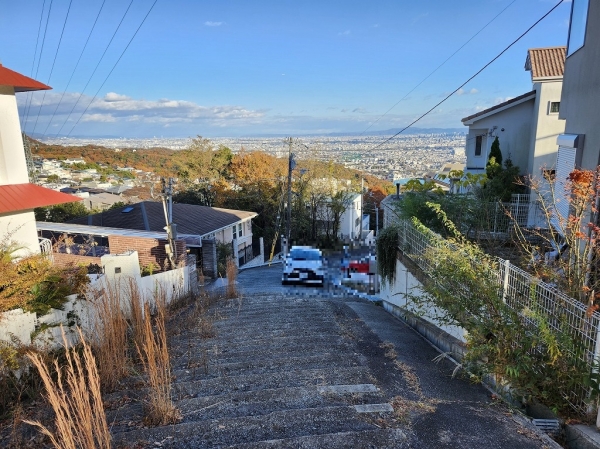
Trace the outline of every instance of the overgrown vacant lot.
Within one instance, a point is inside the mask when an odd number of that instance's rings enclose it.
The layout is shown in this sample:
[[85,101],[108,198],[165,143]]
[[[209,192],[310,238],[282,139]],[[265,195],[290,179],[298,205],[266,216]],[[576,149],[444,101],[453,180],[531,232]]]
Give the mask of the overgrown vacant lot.
[[[253,295],[213,301],[207,309],[190,302],[172,312],[167,324],[172,371],[172,399],[178,414],[174,424],[153,426],[147,421],[148,387],[141,372],[127,377],[113,393],[105,394],[104,399],[113,447],[122,448],[162,447],[185,448],[234,447],[259,448],[292,447],[363,448],[442,447],[543,448],[545,443],[485,390],[462,379],[451,377],[453,366],[446,362],[433,363],[436,352],[410,329],[373,304],[345,298],[336,299],[307,293],[307,289],[297,289],[299,294],[261,294],[253,284]],[[31,429],[21,435],[19,447],[43,447],[48,442],[37,436],[37,431]],[[11,437],[7,431],[0,446],[8,446]],[[244,278],[243,272],[239,277],[243,292]]]

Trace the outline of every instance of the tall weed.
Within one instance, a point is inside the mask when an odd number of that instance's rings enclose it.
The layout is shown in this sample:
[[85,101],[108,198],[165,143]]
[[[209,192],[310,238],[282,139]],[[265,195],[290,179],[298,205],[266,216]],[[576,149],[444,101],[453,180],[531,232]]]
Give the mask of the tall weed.
[[128,352],[127,330],[128,326],[125,316],[122,310],[122,292],[118,284],[107,284],[99,296],[93,300],[96,318],[94,322],[92,339],[91,340],[98,362],[100,377],[103,391],[113,391],[117,386],[122,378],[128,374],[129,359]]
[[[171,391],[171,368],[168,350],[165,322],[166,318],[166,302],[163,295],[159,294],[156,299],[156,312],[153,320],[149,304],[144,304],[143,332],[143,343],[137,349],[146,373],[149,390],[149,395],[146,410],[145,422],[150,425],[164,425],[176,422],[180,419],[181,415],[172,402]],[[152,320],[154,321],[154,332]]]
[[29,353],[30,359],[41,375],[46,391],[46,397],[55,412],[55,428],[52,430],[37,421],[23,421],[39,428],[43,434],[47,435],[56,449],[109,449],[111,445],[111,439],[102,401],[100,377],[94,356],[90,347],[86,342],[80,329],[78,331],[82,346],[81,356],[75,348],[69,348],[64,330],[61,328],[64,343],[66,347],[66,366],[60,367],[56,358],[53,363],[56,374],[56,381],[51,374],[51,368],[38,353]]

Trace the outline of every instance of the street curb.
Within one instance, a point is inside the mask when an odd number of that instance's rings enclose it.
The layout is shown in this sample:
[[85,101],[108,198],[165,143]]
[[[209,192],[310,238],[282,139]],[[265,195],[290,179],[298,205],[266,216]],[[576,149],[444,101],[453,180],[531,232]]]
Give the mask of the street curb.
[[244,271],[246,270],[250,270],[254,268],[259,268],[263,267],[277,264],[281,264],[283,262],[280,260],[274,260],[270,262],[265,262],[262,264],[249,267],[242,267],[238,268],[238,272]]
[[565,430],[567,442],[567,446],[571,449],[595,449],[600,448],[600,431],[593,427],[580,424],[576,424],[574,425],[566,425]]

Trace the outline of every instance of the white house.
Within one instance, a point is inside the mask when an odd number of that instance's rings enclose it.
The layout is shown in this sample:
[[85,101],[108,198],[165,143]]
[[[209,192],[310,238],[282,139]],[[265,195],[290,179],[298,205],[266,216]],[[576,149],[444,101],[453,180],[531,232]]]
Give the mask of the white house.
[[29,183],[28,172],[16,100],[14,93],[41,90],[47,90],[51,87],[13,71],[0,65],[0,241],[5,240],[15,242],[21,248],[14,255],[18,256],[40,252],[35,220],[33,209],[38,207],[81,200],[76,197],[48,189]]
[[350,203],[344,212],[341,217],[338,235],[341,239],[355,240],[361,238],[362,228],[362,203],[360,194],[357,194],[351,197]]
[[519,167],[522,174],[541,178],[543,169],[553,170],[556,158],[556,137],[564,132],[565,122],[559,119],[560,100],[566,47],[534,48],[529,50],[524,68],[531,72],[532,90],[509,100],[461,119],[463,124],[469,127],[465,149],[467,161],[466,171],[472,173],[484,173],[492,143],[495,137],[499,138],[503,159],[511,158],[513,164]]

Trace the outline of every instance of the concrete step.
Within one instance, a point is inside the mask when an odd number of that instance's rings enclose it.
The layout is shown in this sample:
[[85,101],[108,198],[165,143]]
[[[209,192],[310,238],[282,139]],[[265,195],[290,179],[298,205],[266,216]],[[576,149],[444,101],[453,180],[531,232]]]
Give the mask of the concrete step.
[[270,374],[230,375],[225,374],[217,377],[200,380],[174,382],[173,387],[175,397],[183,397],[208,396],[224,394],[234,391],[251,391],[263,389],[344,384],[358,384],[373,383],[373,379],[369,369],[363,366],[357,366],[333,370],[329,368],[288,370],[281,372],[274,372]]
[[[189,357],[181,357],[172,362],[174,376],[178,381],[205,379],[221,376],[226,373],[249,374],[262,374],[269,375],[274,371],[281,370],[285,371],[296,369],[299,365],[306,369],[324,369],[333,365],[347,367],[357,366],[365,364],[364,357],[357,354],[351,354],[344,352],[324,352],[312,351],[306,356],[292,356],[288,353],[271,353],[266,357],[262,353],[258,358],[256,353],[242,354],[228,362],[211,358],[207,353],[205,361],[194,354]],[[332,348],[323,348],[324,351]]]
[[[290,387],[249,391],[235,391],[213,396],[202,396],[181,398],[175,401],[175,405],[181,413],[183,418],[182,422],[199,421],[226,418],[234,418],[248,416],[257,416],[285,410],[339,406],[360,406],[385,403],[386,399],[374,384],[359,384],[357,385],[336,385],[297,387]],[[135,399],[124,404],[118,409],[110,410],[107,414],[107,418],[115,432],[128,431],[131,424],[141,422],[143,418],[142,397],[137,395]],[[126,421],[121,417],[127,417]]]
[[312,449],[318,448],[337,449],[361,449],[366,448],[389,449],[401,449],[410,447],[410,443],[406,433],[399,429],[379,429],[355,432],[357,431],[333,433],[317,435],[311,435],[288,439],[271,440],[254,442],[245,444],[238,444],[234,446],[229,446],[230,448],[247,449]]
[[177,401],[177,406],[181,412],[185,421],[195,421],[231,417],[256,416],[268,414],[278,411],[307,408],[313,409],[323,407],[374,404],[384,403],[385,399],[379,390],[373,385],[374,391],[343,393],[339,394],[328,392],[323,392],[317,387],[302,387],[271,389],[245,392],[229,393],[217,396],[190,398]]
[[[320,336],[323,338],[329,335],[335,335],[340,333],[328,323],[316,325],[298,321],[295,326],[283,327],[275,324],[267,326],[263,325],[240,325],[237,323],[225,323],[221,326],[212,326],[214,335],[231,343],[255,341],[258,344],[273,338],[295,336]],[[198,340],[198,333],[191,331],[174,336],[171,340],[172,344],[182,344],[187,343],[187,339]],[[215,337],[211,337],[206,340],[210,340]]]
[[286,339],[263,346],[250,344],[246,346],[231,346],[222,341],[204,342],[199,343],[194,346],[184,347],[173,354],[173,364],[179,366],[188,359],[207,356],[209,360],[224,363],[232,363],[252,357],[256,358],[275,359],[283,357],[292,357],[303,354],[318,354],[332,352],[354,354],[353,345],[345,339],[338,337],[334,339],[308,339],[298,338]]
[[168,426],[134,430],[127,432],[114,432],[113,443],[116,447],[144,440],[152,444],[158,442],[165,448],[206,448],[223,447],[277,440],[288,440],[305,437],[314,438],[319,435],[332,435],[350,432],[374,431],[378,430],[377,426],[371,423],[372,417],[383,416],[390,418],[390,413],[368,415],[360,414],[351,406],[335,406],[331,407],[309,408],[273,412],[265,415],[236,418],[227,418],[202,421],[190,421]]

